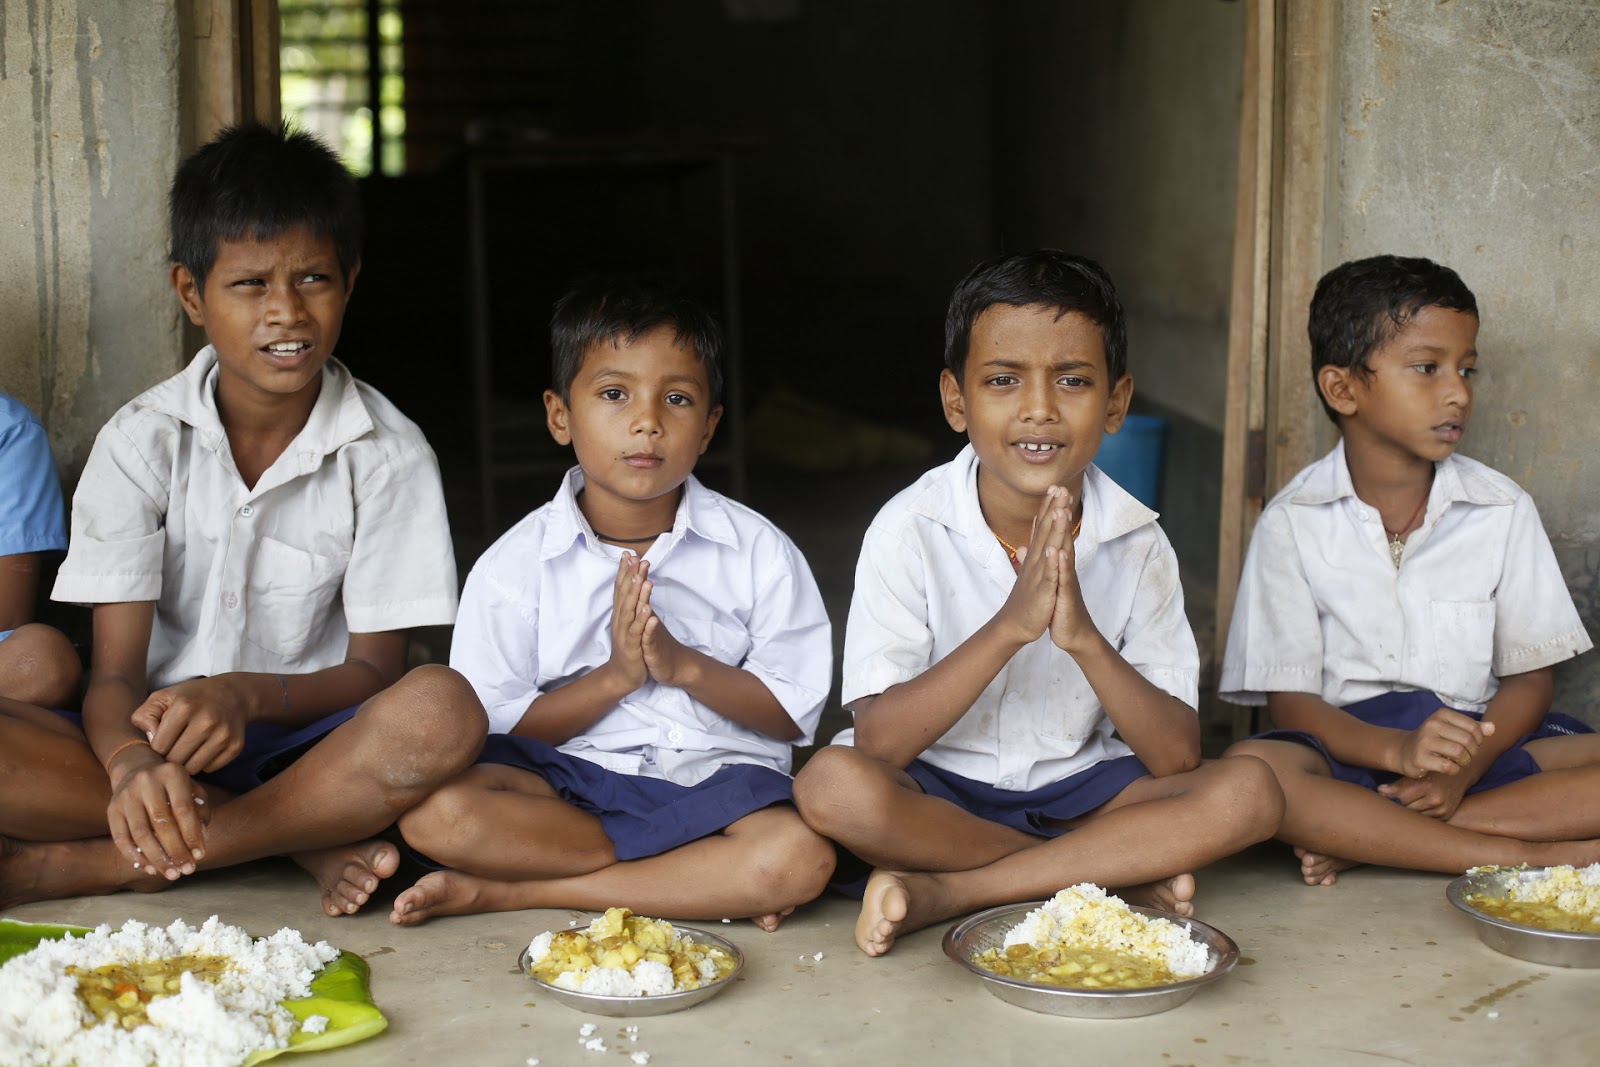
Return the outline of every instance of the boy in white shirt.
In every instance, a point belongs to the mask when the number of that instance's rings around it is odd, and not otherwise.
[[[1593,647],[1566,587],[1531,498],[1509,478],[1455,452],[1471,417],[1479,321],[1475,298],[1455,272],[1425,259],[1380,256],[1344,264],[1325,275],[1315,291],[1309,315],[1313,381],[1342,438],[1331,453],[1299,473],[1265,508],[1251,540],[1228,639],[1220,690],[1227,700],[1266,707],[1276,729],[1233,747],[1271,763],[1288,801],[1279,837],[1295,846],[1307,885],[1332,885],[1340,871],[1360,863],[1457,873],[1482,864],[1587,864],[1600,859],[1600,737],[1578,720],[1551,712],[1551,666]]]
[[[1081,881],[1117,888],[1131,902],[1192,915],[1196,868],[1272,835],[1282,802],[1268,769],[1255,759],[1201,763],[1197,712],[1198,654],[1184,611],[1175,555],[1151,512],[1090,464],[1104,433],[1119,429],[1132,394],[1121,305],[1106,271],[1091,260],[1047,249],[981,263],[957,286],[949,307],[941,388],[946,419],[970,444],[953,462],[930,472],[882,508],[863,541],[846,637],[843,696],[856,727],[813,756],[796,781],[796,799],[805,821],[876,868],[866,883],[855,940],[867,955],[887,953],[897,936],[988,905],[1041,898]]]
[[[804,825],[792,807],[791,748],[811,741],[829,687],[832,664],[830,626],[808,566],[792,542],[763,517],[700,484],[691,472],[721,418],[719,344],[716,323],[692,300],[648,283],[594,279],[562,297],[552,320],[554,387],[545,393],[549,430],[578,460],[554,498],[511,529],[476,563],[466,583],[452,647],[452,667],[466,675],[488,712],[492,731],[478,765],[400,819],[407,844],[448,869],[430,873],[396,899],[391,921],[411,926],[434,916],[541,907],[631,907],[636,913],[700,919],[749,916],[765,929],[822,891],[833,868],[833,847]]]
[[[461,680],[444,667],[420,668],[405,693],[381,693],[403,674],[410,627],[450,623],[457,602],[453,558],[436,462],[417,426],[332,358],[359,264],[360,213],[355,182],[328,148],[309,135],[249,124],[225,131],[182,164],[171,188],[172,281],[183,308],[211,341],[184,370],[124,406],[98,436],[74,499],[72,540],[54,590],[55,599],[93,604],[94,660],[81,718],[63,712],[65,732],[0,717],[0,750],[33,752],[26,774],[6,785],[0,841],[0,903],[163,886],[197,870],[290,852],[318,881],[327,915],[354,913],[399,862],[397,846],[374,838],[404,809],[472,763],[485,733],[485,719]]]

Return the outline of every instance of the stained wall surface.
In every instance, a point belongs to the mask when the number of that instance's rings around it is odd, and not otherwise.
[[[178,307],[167,283],[165,192],[178,152],[178,33],[173,0],[8,0],[0,6],[0,387],[41,413],[63,472],[70,478],[80,469],[98,428],[121,403],[180,366]]]
[[[1340,110],[1331,151],[1326,265],[1381,252],[1430,256],[1457,269],[1478,297],[1482,319],[1475,411],[1462,451],[1513,476],[1535,499],[1590,635],[1600,634],[1600,457],[1594,412],[1600,401],[1600,110],[1600,7],[1587,0],[1512,0],[1446,4],[1385,0],[1376,4],[1344,5],[1336,49],[1335,92]],[[1591,653],[1559,671],[1557,707],[1600,724],[1600,654]]]

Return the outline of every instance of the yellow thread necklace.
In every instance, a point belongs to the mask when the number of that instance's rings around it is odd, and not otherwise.
[[[1007,541],[996,532],[991,529],[996,539],[1006,553],[1009,561],[1015,566],[1019,565],[1018,554],[1018,549]],[[1075,540],[1081,528],[1083,520],[1082,512],[1071,531],[1069,539]]]

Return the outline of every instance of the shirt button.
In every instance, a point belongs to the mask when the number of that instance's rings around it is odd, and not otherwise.
[[[224,595],[223,600],[224,606],[231,610],[237,607],[238,603],[238,597],[234,592],[229,592]]]
[[[242,516],[247,518],[252,516],[254,512],[252,505],[246,504],[240,509],[240,513]]]
[[[675,746],[681,744],[683,740],[683,733],[675,728],[668,732],[668,738],[669,743]]]

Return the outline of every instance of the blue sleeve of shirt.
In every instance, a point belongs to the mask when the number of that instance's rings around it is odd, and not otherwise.
[[[44,429],[28,410],[11,398],[0,393],[0,556],[65,550],[68,542],[63,499],[53,458]]]

